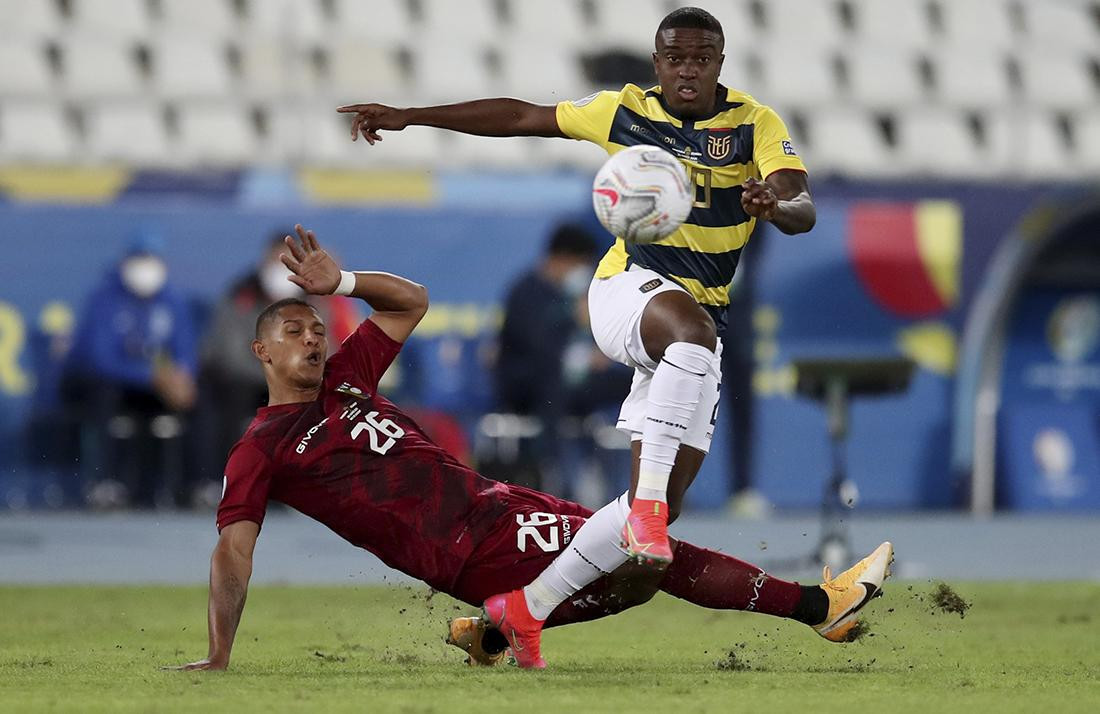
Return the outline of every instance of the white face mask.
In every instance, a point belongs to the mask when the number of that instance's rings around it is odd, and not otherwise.
[[[120,276],[123,284],[131,293],[140,298],[145,299],[153,296],[159,292],[165,284],[167,276],[167,269],[165,263],[158,257],[146,255],[132,257],[125,260],[121,267]]]
[[[590,266],[586,265],[581,265],[569,270],[565,275],[562,282],[562,290],[569,296],[574,298],[584,294],[592,280],[592,270]]]
[[[302,294],[301,290],[294,284],[287,280],[287,276],[291,275],[291,271],[280,262],[269,262],[264,264],[259,272],[259,280],[262,288],[267,295],[275,300],[298,296]]]

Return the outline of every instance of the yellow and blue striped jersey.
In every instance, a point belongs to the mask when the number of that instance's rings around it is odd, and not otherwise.
[[[676,232],[656,243],[645,245],[626,243],[620,237],[601,260],[595,276],[609,277],[627,269],[632,263],[649,268],[681,284],[715,319],[720,328],[724,325],[728,293],[742,250],[755,227],[755,219],[746,214],[741,206],[742,183],[750,177],[761,179],[780,169],[806,170],[794,148],[784,123],[772,109],[755,101],[750,95],[718,85],[720,100],[712,117],[690,121],[680,120],[666,107],[659,86],[646,90],[629,83],[620,91],[601,91],[577,101],[559,103],[555,109],[559,129],[570,138],[594,142],[611,154],[633,145],[648,144],[667,149],[683,162],[696,186],[696,200],[687,220]]]

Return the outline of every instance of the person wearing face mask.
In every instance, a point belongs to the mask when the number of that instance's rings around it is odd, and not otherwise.
[[[199,397],[195,452],[201,460],[192,483],[187,484],[192,506],[209,507],[216,505],[221,494],[222,468],[227,453],[252,418],[256,408],[268,401],[267,387],[262,370],[249,350],[242,348],[251,338],[257,316],[267,305],[286,298],[305,297],[303,292],[286,278],[291,274],[279,259],[286,230],[271,232],[258,262],[233,282],[215,306],[209,327],[202,337],[200,348]],[[336,345],[353,330],[359,320],[354,305],[342,297],[310,297],[310,301],[323,316],[330,327],[330,337]]]
[[[539,435],[521,446],[517,464],[506,464],[511,480],[539,488],[559,453],[561,420],[566,415],[569,401],[564,386],[564,359],[567,348],[578,330],[576,307],[590,283],[597,252],[596,241],[585,228],[567,223],[558,226],[551,234],[544,253],[537,264],[514,280],[508,290],[504,308],[504,318],[498,342],[498,356],[494,375],[498,408],[504,412],[536,418],[541,428]]]
[[[170,283],[160,235],[144,229],[135,236],[123,258],[112,268],[85,304],[65,370],[64,390],[68,403],[79,413],[83,431],[81,462],[89,501],[93,506],[110,507],[131,504],[146,508],[171,502],[181,474],[181,438],[196,395],[195,379],[197,342],[189,301]]]

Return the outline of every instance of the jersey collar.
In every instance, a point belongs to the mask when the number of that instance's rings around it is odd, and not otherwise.
[[[742,103],[729,100],[730,89],[719,83],[716,88],[717,98],[712,114],[691,119],[684,119],[669,107],[659,86],[652,87],[645,92],[645,98],[655,98],[667,114],[681,121],[687,129],[693,124],[710,120],[719,114],[742,105]]]

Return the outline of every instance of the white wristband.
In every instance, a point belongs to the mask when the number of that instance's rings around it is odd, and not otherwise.
[[[341,278],[340,282],[332,294],[344,296],[350,295],[354,290],[356,283],[356,278],[354,272],[345,271],[341,270]]]

